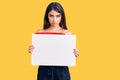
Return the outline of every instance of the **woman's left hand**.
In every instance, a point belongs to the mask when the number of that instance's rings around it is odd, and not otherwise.
[[[80,55],[80,51],[78,49],[74,49],[74,52],[73,52],[76,57],[78,57]]]

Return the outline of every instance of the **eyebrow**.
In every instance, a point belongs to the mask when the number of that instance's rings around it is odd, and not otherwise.
[[[53,16],[53,14],[48,14],[51,16]],[[62,14],[60,14],[55,15],[58,16]]]
[[[57,17],[62,15],[60,14],[56,15]]]

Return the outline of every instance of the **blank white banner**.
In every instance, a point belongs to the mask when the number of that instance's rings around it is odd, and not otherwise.
[[[76,64],[76,59],[74,54],[73,51],[76,47],[76,35],[59,35],[43,34],[32,34],[32,43],[35,47],[34,51],[32,53],[32,65],[43,65],[48,66],[46,65],[51,66],[75,66]]]

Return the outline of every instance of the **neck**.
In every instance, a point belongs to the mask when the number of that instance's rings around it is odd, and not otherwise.
[[[55,31],[59,32],[63,29],[59,26],[50,26],[50,28],[48,28],[52,31],[54,31],[57,32]]]

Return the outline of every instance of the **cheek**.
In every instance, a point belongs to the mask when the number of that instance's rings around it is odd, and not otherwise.
[[[59,19],[56,21],[61,22],[61,18],[57,18]]]
[[[50,23],[53,19],[49,17],[48,18],[48,19]]]

